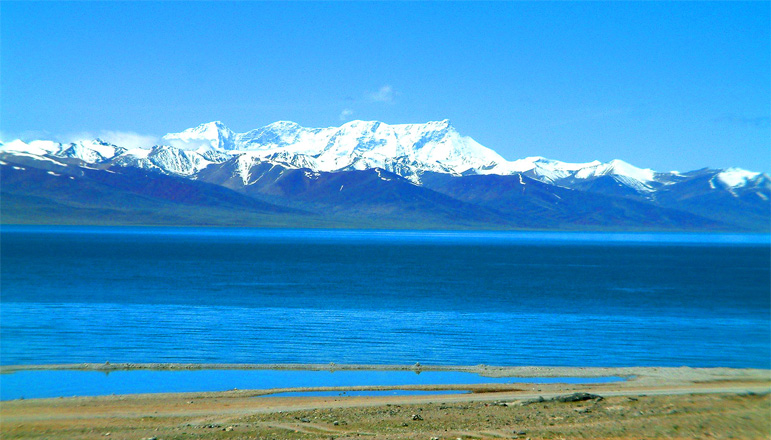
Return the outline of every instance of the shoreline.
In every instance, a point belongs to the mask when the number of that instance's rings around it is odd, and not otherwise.
[[[634,438],[764,438],[771,429],[771,370],[716,368],[707,369],[640,367],[615,368],[563,367],[448,367],[421,366],[423,371],[438,370],[504,372],[535,377],[569,377],[635,374],[624,381],[586,384],[552,383],[525,383],[503,384],[277,388],[266,390],[239,390],[202,392],[127,394],[3,400],[0,415],[0,437],[42,439],[130,440],[153,437],[166,440],[251,438],[299,440],[351,439],[365,437],[399,440],[436,438],[441,440],[518,438],[523,439],[589,438],[623,440]],[[277,392],[383,390],[408,389],[438,392],[434,394],[384,396],[270,396]],[[157,368],[162,365],[169,371],[185,370],[188,365],[206,368],[225,364],[108,364],[112,370]],[[75,366],[84,371],[104,371],[104,364],[69,364],[52,366],[28,366],[14,371],[67,369]],[[357,366],[359,370],[410,369],[414,366],[377,366]],[[470,391],[462,394],[440,394],[447,389]],[[248,365],[250,369],[268,369],[278,365]],[[285,369],[306,369],[312,365],[291,365]],[[245,365],[230,364],[231,369]],[[590,393],[575,400],[582,393]]]
[[[771,382],[771,369],[715,367],[709,368],[675,367],[575,367],[460,365],[415,365],[343,364],[237,364],[214,363],[105,363],[46,364],[30,365],[0,365],[0,375],[26,371],[90,371],[107,373],[118,371],[199,371],[203,370],[300,371],[411,371],[417,374],[424,372],[460,372],[477,374],[482,377],[493,378],[589,378],[620,377],[620,381],[606,382],[619,387],[669,385],[685,385],[733,381],[750,382]],[[355,385],[343,387],[312,387],[322,391],[407,389],[402,386],[384,386],[376,385]],[[501,384],[490,384],[452,384],[430,385],[428,389],[458,389],[471,391],[470,387],[477,388],[484,385],[488,388],[501,390]],[[283,391],[302,391],[310,388],[282,388]],[[511,385],[507,388],[528,383],[523,382]],[[261,393],[267,390],[250,390]]]
[[[740,372],[759,374],[766,373],[771,380],[771,369],[747,367],[695,367],[683,366],[677,367],[653,366],[609,367],[577,366],[500,366],[483,364],[471,365],[399,364],[362,364],[276,363],[264,364],[242,363],[213,363],[135,362],[105,363],[84,362],[61,364],[32,364],[0,365],[0,375],[21,371],[46,370],[115,371],[146,370],[165,371],[196,370],[294,370],[317,371],[445,371],[477,373],[489,377],[583,377],[652,375],[661,372],[686,372],[690,374],[702,373],[713,374],[729,374]]]

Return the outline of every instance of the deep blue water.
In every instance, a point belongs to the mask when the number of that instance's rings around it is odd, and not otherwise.
[[[15,227],[3,226],[0,232],[0,364],[92,362],[359,363],[614,366],[771,367],[771,248],[768,235],[345,231],[224,229]]]
[[[333,371],[285,370],[214,370],[166,371],[136,370],[107,372],[67,370],[32,370],[0,375],[0,401],[21,398],[35,398],[169,392],[194,392],[231,390],[235,388],[253,390],[278,388],[313,387],[345,387],[369,385],[387,386],[418,385],[514,383],[599,383],[625,380],[619,377],[574,378],[491,378],[472,373],[447,371],[425,371],[418,374],[411,371],[361,371],[349,370]],[[388,391],[348,391],[345,395],[422,394],[414,390],[392,390]],[[275,395],[340,395],[341,391],[308,393],[284,393]],[[431,391],[424,393],[439,394],[444,392]]]

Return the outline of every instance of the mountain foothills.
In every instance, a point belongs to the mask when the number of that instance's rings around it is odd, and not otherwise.
[[[537,157],[508,161],[494,151],[461,134],[447,120],[422,124],[389,125],[380,122],[352,121],[339,127],[306,128],[292,122],[279,122],[243,133],[234,133],[218,121],[163,136],[161,144],[148,149],[127,148],[97,139],[66,144],[41,140],[27,143],[17,140],[0,145],[0,186],[1,220],[3,224],[83,224],[418,228],[475,228],[591,230],[673,230],[768,231],[771,214],[771,176],[739,169],[704,169],[682,173],[641,169],[622,161],[569,163]]]

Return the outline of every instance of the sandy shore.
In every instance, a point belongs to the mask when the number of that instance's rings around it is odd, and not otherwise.
[[[420,366],[286,365],[79,364],[75,365],[2,367],[2,373],[33,369],[121,370],[126,369],[207,369],[216,368],[267,369],[467,371],[498,377],[585,377],[620,376],[628,379],[621,382],[589,384],[546,384],[530,383],[479,385],[457,384],[399,387],[420,390],[465,389],[471,393],[459,394],[371,397],[255,397],[280,390],[237,390],[222,392],[132,395],[3,401],[0,407],[0,433],[3,438],[66,439],[143,439],[215,439],[338,439],[367,437],[388,439],[545,438],[771,438],[771,371],[754,369],[501,367],[483,366],[450,367]],[[328,387],[295,389],[291,391],[392,389],[397,387]],[[578,392],[589,393],[594,396],[568,403],[552,399]]]

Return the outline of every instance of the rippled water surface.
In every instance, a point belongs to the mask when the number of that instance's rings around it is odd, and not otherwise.
[[[140,362],[457,364],[599,366],[690,366],[771,367],[770,247],[768,235],[339,231],[129,228],[48,228],[2,227],[1,252],[0,363],[5,364],[97,362]]]

